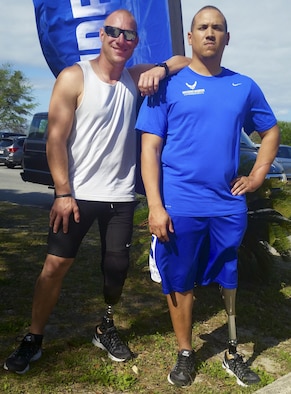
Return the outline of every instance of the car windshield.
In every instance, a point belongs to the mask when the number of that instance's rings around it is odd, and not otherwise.
[[[277,157],[284,158],[290,158],[291,160],[291,147],[282,146],[280,145],[277,153]]]
[[[241,133],[240,140],[240,144],[244,145],[252,149],[256,149],[257,150],[256,146],[252,141],[248,135],[243,131]]]
[[[1,147],[5,147],[9,146],[13,144],[13,140],[9,139],[1,139],[0,141],[0,145]]]

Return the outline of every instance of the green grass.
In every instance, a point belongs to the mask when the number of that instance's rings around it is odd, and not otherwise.
[[[236,385],[235,379],[228,376],[221,367],[221,361],[228,337],[226,316],[217,286],[195,289],[195,302],[193,314],[193,345],[197,353],[195,382],[191,387],[181,390],[169,385],[166,378],[176,359],[176,343],[171,324],[166,303],[159,286],[150,281],[147,265],[148,251],[150,239],[146,223],[147,209],[143,200],[136,212],[130,271],[119,306],[115,310],[115,322],[122,336],[136,354],[136,358],[127,363],[113,363],[103,351],[90,344],[94,329],[104,311],[102,292],[102,283],[99,264],[99,240],[97,227],[92,228],[84,240],[75,263],[65,279],[60,299],[49,320],[45,333],[43,356],[39,361],[31,364],[31,369],[26,375],[20,376],[0,370],[0,392],[5,394],[108,393],[126,393],[169,394],[181,392],[186,393],[212,394],[221,393],[228,394],[250,393],[291,371],[291,310],[290,306],[291,292],[291,262],[275,258],[271,282],[267,284],[258,283],[252,278],[240,284],[237,296],[237,320],[239,343],[239,350],[249,358],[254,369],[261,376],[261,384],[243,389]],[[2,364],[7,356],[13,351],[29,326],[34,283],[42,267],[46,252],[46,241],[49,211],[0,202],[0,360]],[[291,216],[284,198],[281,202],[287,217]]]

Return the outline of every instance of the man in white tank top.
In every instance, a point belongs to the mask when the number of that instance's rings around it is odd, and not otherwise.
[[[29,363],[41,357],[41,347],[44,329],[48,319],[58,299],[63,279],[73,262],[81,242],[95,220],[98,220],[101,242],[101,267],[104,279],[103,288],[104,297],[107,308],[103,319],[97,326],[92,342],[100,348],[107,351],[110,358],[116,361],[126,361],[132,357],[132,353],[126,344],[121,341],[113,322],[113,306],[119,301],[129,265],[129,249],[131,242],[135,201],[134,187],[135,177],[135,111],[138,87],[143,95],[153,94],[157,89],[159,81],[166,76],[179,70],[190,63],[188,58],[176,56],[158,66],[148,65],[138,65],[126,70],[125,65],[138,43],[137,25],[133,15],[126,10],[117,10],[106,18],[104,26],[100,31],[100,38],[102,45],[100,56],[93,60],[80,62],[63,70],[57,78],[52,95],[49,110],[47,157],[55,187],[55,200],[50,212],[50,230],[48,240],[48,253],[41,273],[36,283],[32,312],[32,320],[29,333],[25,336],[17,350],[9,356],[4,365],[5,369],[21,374],[29,370]]]

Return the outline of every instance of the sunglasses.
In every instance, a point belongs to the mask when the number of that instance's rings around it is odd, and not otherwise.
[[[137,36],[137,32],[132,30],[124,30],[116,27],[108,26],[104,26],[104,30],[107,35],[114,38],[118,38],[122,32],[126,41],[133,41],[135,40]]]

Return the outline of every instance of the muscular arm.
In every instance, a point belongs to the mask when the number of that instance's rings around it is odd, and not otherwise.
[[[165,78],[166,72],[163,67],[154,67],[154,64],[140,64],[128,69],[131,75],[142,95],[142,96],[151,95],[155,93],[158,89],[159,81]],[[176,55],[165,61],[167,63],[169,70],[169,74],[171,75],[177,72],[183,68],[189,65],[191,59],[180,55]]]
[[[141,170],[146,193],[149,211],[149,228],[150,232],[158,237],[160,241],[169,241],[168,231],[173,232],[173,226],[170,218],[163,205],[160,193],[160,157],[163,141],[160,137],[147,133],[143,133],[142,136]]]
[[[76,65],[63,71],[58,77],[54,87],[49,107],[48,128],[47,151],[47,159],[54,182],[56,195],[62,195],[71,193],[69,178],[68,163],[67,143],[71,130],[74,118],[74,114],[82,90],[83,82],[82,70]],[[50,214],[50,226],[53,227],[53,231],[57,232],[62,223],[64,233],[68,232],[68,222],[70,214],[74,211],[74,217],[75,221],[79,221],[79,213],[77,205],[74,199],[69,197],[55,199]]]
[[[232,191],[233,195],[240,195],[244,194],[248,192],[253,192],[259,188],[262,184],[268,172],[270,167],[276,156],[278,148],[280,141],[280,136],[279,129],[277,125],[268,130],[260,134],[262,140],[261,144],[256,160],[252,169],[248,177],[240,177],[234,180],[232,187]]]

